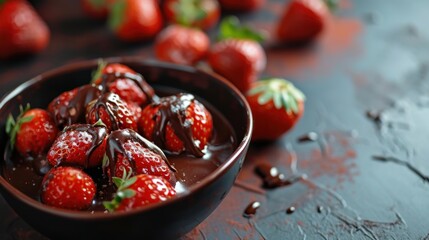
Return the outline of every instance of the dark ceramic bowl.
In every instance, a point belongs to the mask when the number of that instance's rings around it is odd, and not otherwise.
[[[192,93],[208,102],[226,117],[235,133],[237,141],[236,146],[220,165],[200,181],[193,184],[184,192],[173,198],[161,203],[148,206],[128,212],[120,212],[108,214],[100,212],[93,213],[63,210],[49,207],[24,194],[4,178],[5,162],[5,156],[4,151],[7,141],[4,131],[6,119],[9,113],[18,114],[18,105],[30,102],[35,107],[46,107],[51,100],[62,92],[87,83],[90,75],[97,65],[97,60],[87,61],[69,65],[40,75],[26,82],[4,97],[0,103],[0,129],[4,133],[0,135],[0,148],[2,152],[3,160],[0,165],[1,174],[0,179],[0,189],[3,196],[16,212],[29,224],[46,236],[55,239],[175,239],[187,233],[205,219],[220,203],[229,191],[243,163],[249,145],[252,128],[251,112],[248,105],[242,95],[229,83],[217,76],[189,67],[146,61],[135,58],[111,58],[106,61],[124,63],[143,75],[149,83],[155,86],[166,86]]]

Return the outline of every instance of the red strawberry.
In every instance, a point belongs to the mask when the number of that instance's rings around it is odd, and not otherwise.
[[[118,189],[114,198],[111,202],[104,202],[104,206],[110,211],[129,211],[136,208],[168,200],[176,195],[175,189],[163,178],[150,175],[138,175],[130,178],[124,177],[123,179],[119,178],[115,178],[114,181]]]
[[[221,6],[224,10],[233,11],[242,11],[240,12],[252,11],[260,8],[265,2],[265,0],[219,0],[219,2]]]
[[[131,105],[143,106],[151,102],[155,94],[153,89],[145,80],[142,76],[126,66],[118,63],[108,64],[100,62],[98,68],[93,77],[92,82],[96,84],[100,85],[108,91],[114,93],[118,94],[120,98]]]
[[[10,137],[10,145],[13,150],[14,146],[18,152],[23,156],[27,156],[36,157],[46,152],[54,141],[58,132],[58,130],[52,118],[48,112],[42,109],[30,109],[29,104],[24,110],[21,106],[21,112],[15,121],[11,115],[9,115],[6,125],[6,131]]]
[[[292,0],[287,6],[278,24],[276,33],[279,40],[290,43],[306,42],[314,39],[322,32],[325,27],[329,13],[329,9],[323,0]]]
[[[163,23],[163,18],[157,2],[156,0],[116,0],[112,7],[112,11],[109,18],[109,25],[114,32],[121,40],[131,42],[146,40],[152,38],[162,29]]]
[[[162,149],[170,151],[172,153],[178,154],[182,152],[187,152],[197,157],[201,157],[205,154],[201,151],[204,150],[211,137],[213,128],[212,117],[208,110],[190,94],[178,94],[168,97],[161,98],[157,103],[151,104],[144,109],[139,124],[139,128],[144,137],[152,141]]]
[[[65,92],[61,94],[53,100],[51,102],[48,107],[48,111],[52,114],[56,123],[59,127],[67,126],[72,124],[85,122],[86,107],[89,102],[97,98],[101,95],[101,91],[98,87],[91,85],[84,85],[84,86],[76,88],[72,90]]]
[[[105,93],[105,94],[89,103],[87,107],[87,113],[86,118],[88,123],[94,124],[100,120],[105,124],[108,131],[109,132],[114,130],[130,128],[130,129],[137,130],[137,123],[134,118],[133,113],[128,107],[128,104],[121,99],[117,94],[111,93]]]
[[[6,59],[17,55],[37,53],[46,48],[49,42],[50,32],[46,24],[27,1],[23,0],[0,0],[0,59]]]
[[[155,54],[158,59],[165,61],[181,64],[192,65],[205,57],[209,49],[210,41],[209,37],[205,33],[200,30],[193,28],[177,25],[172,25],[160,32],[155,41]]]
[[[82,124],[77,124],[66,127],[57,138],[49,150],[47,156],[47,160],[51,166],[72,165],[86,168],[101,165],[105,152],[107,137],[107,133],[105,127],[98,123],[96,125]]]
[[[305,97],[301,91],[294,87],[292,83],[282,79],[269,79],[253,83],[251,89],[247,94],[247,100],[251,108],[254,122],[252,140],[272,140],[276,139],[293,127],[303,114],[304,110],[304,103]]]
[[[44,204],[58,208],[77,210],[83,210],[88,209],[91,205],[96,192],[95,184],[91,177],[79,169],[71,167],[58,167],[50,170],[45,176],[42,182],[41,199]]]
[[[147,174],[162,177],[174,185],[176,180],[171,166],[162,151],[155,145],[142,137],[137,133],[128,129],[113,131],[108,138],[107,149],[107,158],[103,165],[104,170],[110,178],[113,177],[118,177],[122,179],[124,171],[132,175]]]
[[[99,19],[101,20],[106,19],[109,13],[110,3],[111,5],[112,0],[80,0],[81,6],[84,12],[89,16],[95,19]]]
[[[224,77],[236,86],[241,91],[244,93],[249,89],[251,83],[257,80],[258,76],[266,67],[266,56],[265,52],[261,46],[257,41],[262,41],[263,37],[259,34],[253,32],[248,28],[239,26],[239,22],[237,18],[232,17],[224,20],[221,25],[220,41],[213,46],[209,54],[208,61],[213,70]]]
[[[198,28],[206,30],[214,26],[218,22],[220,15],[220,10],[218,2],[215,0],[167,0],[164,2],[163,9],[164,13],[168,21],[179,24]]]

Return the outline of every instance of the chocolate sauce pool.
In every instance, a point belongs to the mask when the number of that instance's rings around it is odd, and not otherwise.
[[[175,187],[178,193],[186,191],[187,188],[200,181],[211,173],[223,163],[230,156],[237,146],[237,142],[235,134],[231,126],[224,116],[212,106],[202,99],[198,99],[209,110],[212,115],[213,121],[213,130],[212,137],[202,158],[197,158],[185,154],[176,156],[166,155],[172,166],[178,170],[174,173],[177,180]],[[40,192],[43,176],[49,168],[46,162],[46,156],[42,156],[37,159],[28,158],[24,159],[17,154],[12,152],[7,148],[4,154],[4,162],[3,175],[5,179],[18,189],[33,199],[40,201]],[[84,170],[92,176],[97,186],[97,193],[92,206],[88,211],[104,211],[102,204],[103,201],[110,200],[114,192],[114,188],[108,184],[108,180],[102,173],[102,166]],[[177,93],[179,92],[170,88],[158,88],[157,94],[161,96],[165,96]]]

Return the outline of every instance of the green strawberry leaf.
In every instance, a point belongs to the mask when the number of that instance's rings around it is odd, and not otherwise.
[[[247,96],[252,96],[256,95],[258,96],[257,100],[260,105],[268,104],[271,100],[277,110],[283,108],[289,114],[295,113],[296,114],[300,111],[298,106],[299,102],[305,101],[305,95],[291,83],[287,80],[276,78],[269,79],[261,80],[253,87],[247,92]]]
[[[119,188],[121,187],[123,183],[123,179],[121,178],[116,177],[112,177],[112,180],[116,187]]]
[[[118,29],[122,24],[124,20],[125,16],[125,12],[127,5],[125,0],[116,0],[112,6],[110,15],[108,20],[108,24],[111,29],[114,30]]]
[[[23,116],[30,108],[30,104],[29,106],[28,102],[24,109],[21,104],[19,107],[20,111],[20,113],[15,120],[11,114],[8,116],[6,124],[6,132],[9,136],[10,143],[9,145],[11,150],[13,150],[15,145],[16,140],[16,136],[20,129],[22,124],[28,122],[29,122],[35,117],[33,116],[29,116],[23,117]]]
[[[335,11],[338,7],[339,3],[339,0],[324,0],[325,3],[331,11]]]
[[[107,66],[107,62],[102,59],[99,59],[98,62],[98,66],[96,70],[92,72],[91,83],[95,83],[96,80],[100,78],[101,78],[103,69]]]
[[[176,18],[175,20],[180,24],[186,26],[192,26],[195,22],[204,18],[208,15],[207,14],[203,9],[201,6],[201,1],[199,0],[180,0],[176,2],[175,2],[173,6],[174,10],[176,14]]]
[[[257,32],[246,26],[242,26],[238,18],[233,16],[228,17],[224,18],[220,25],[220,31],[218,39],[219,41],[229,39],[237,39],[252,40],[257,42],[261,42],[265,40],[265,36],[261,33]]]
[[[128,172],[124,169],[123,170],[123,177],[121,178],[116,177],[112,177],[112,181],[117,187],[118,188],[114,198],[110,201],[107,201],[103,202],[104,207],[110,212],[112,212],[116,210],[119,206],[123,199],[130,198],[134,197],[136,195],[136,191],[132,189],[128,188],[132,185],[137,181],[137,177],[130,177],[132,173],[132,171]]]
[[[131,198],[135,196],[136,195],[136,191],[132,189],[126,189],[120,192],[123,194],[121,194],[123,199],[127,198]]]

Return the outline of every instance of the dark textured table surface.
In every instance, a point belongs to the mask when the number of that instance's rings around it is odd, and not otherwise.
[[[182,239],[425,239],[429,239],[429,146],[429,128],[427,124],[429,116],[429,55],[428,2],[395,0],[385,1],[361,0],[357,1],[343,1],[324,34],[315,44],[298,48],[274,46],[270,41],[266,45],[269,65],[263,75],[285,77],[294,82],[307,96],[306,111],[302,120],[291,132],[275,142],[266,144],[252,144],[244,166],[233,188],[215,212]],[[36,2],[36,7],[47,22],[52,32],[51,43],[46,51],[36,56],[10,62],[0,62],[0,95],[4,94],[30,78],[49,69],[84,59],[113,56],[140,56],[144,58],[154,58],[150,42],[129,45],[117,42],[102,23],[93,22],[84,17],[74,0],[45,0]],[[0,239],[46,239],[22,221],[0,197]],[[305,176],[294,184],[271,190],[262,188],[262,181],[255,171],[255,166],[261,162],[268,162],[278,167],[287,177]],[[284,1],[271,0],[258,12],[240,15],[246,23],[269,31],[278,17]],[[262,204],[253,218],[247,219],[242,216],[244,210],[249,203],[257,200]],[[318,140],[311,142],[298,142],[299,137],[312,131],[318,133]]]

